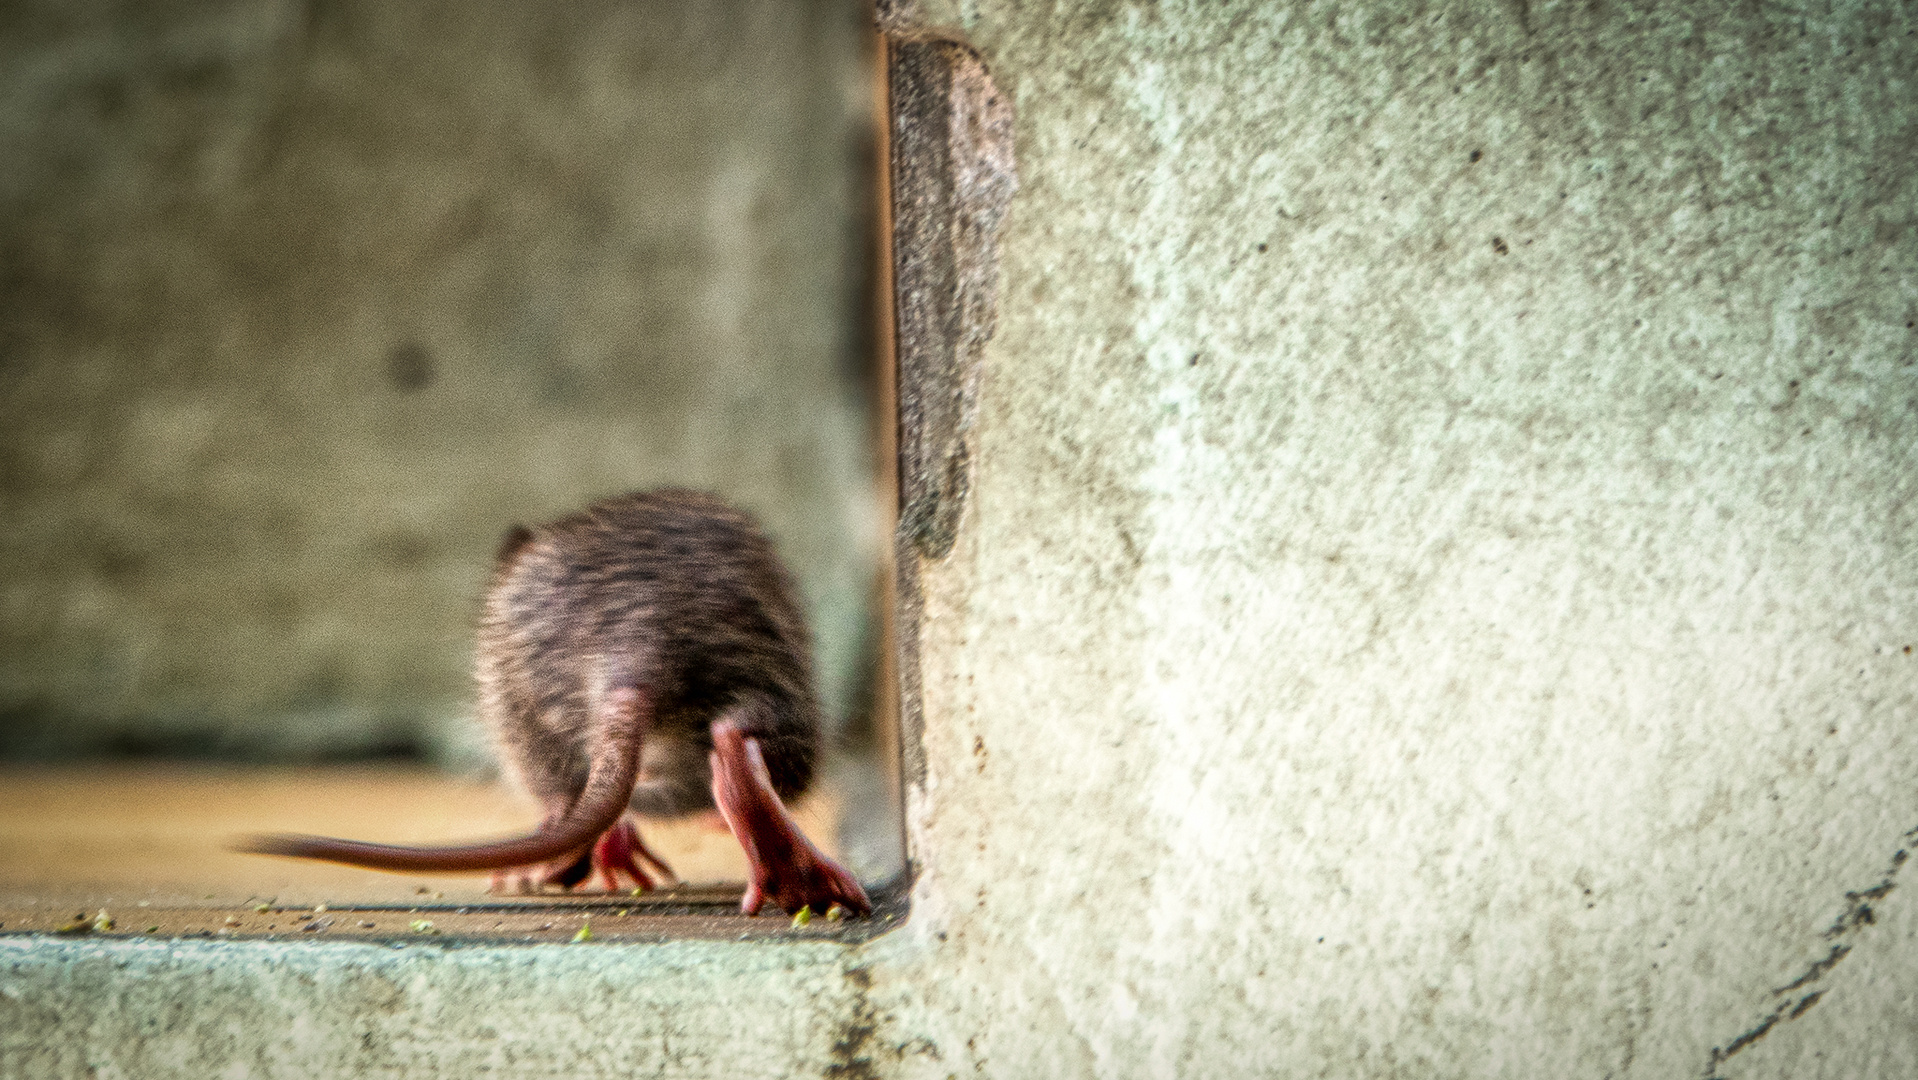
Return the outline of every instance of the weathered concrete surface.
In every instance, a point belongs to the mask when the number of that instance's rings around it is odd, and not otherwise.
[[[614,491],[667,482],[718,488],[760,512],[795,566],[816,621],[831,712],[839,713],[863,660],[877,536],[865,401],[863,172],[870,167],[871,93],[868,35],[856,3],[470,4],[232,0],[124,5],[60,0],[7,6],[0,27],[0,515],[0,752],[70,753],[130,746],[282,757],[341,755],[452,738],[469,703],[470,622],[493,548],[510,523],[543,519]]]
[[[1063,5],[969,2],[917,16],[969,30],[1015,105],[1021,190],[1010,213],[997,335],[988,347],[967,510],[950,556],[924,567],[925,781],[907,806],[920,877],[908,926],[854,951],[871,988],[830,994],[843,958],[714,948],[674,989],[792,1009],[794,987],[818,987],[808,1023],[738,1036],[730,1016],[699,1010],[681,1031],[711,1062],[827,1076],[1748,1077],[1904,1078],[1918,1069],[1917,970],[1907,831],[1917,825],[1918,559],[1912,521],[1918,427],[1918,123],[1911,7],[1311,4]],[[436,959],[402,999],[415,1076],[476,1059],[463,1011],[533,1002],[574,954],[554,947],[468,982]],[[656,1012],[602,1031],[601,1058],[639,1074],[657,1068]],[[24,996],[72,994],[70,948],[28,951],[11,984]],[[292,1072],[279,1036],[225,1042],[201,1059],[238,1073]],[[78,1002],[109,1065],[137,1053],[135,1016]],[[270,1000],[307,977],[236,948],[232,976]],[[634,949],[595,992],[643,994],[651,952]],[[327,1039],[362,1022],[351,998],[311,991]],[[520,1059],[532,1075],[581,1060],[557,1037]],[[577,1031],[529,1003],[514,1031]],[[826,1063],[820,1030],[844,1033],[839,1060]]]
[[[9,1077],[197,1077],[648,1076],[687,1078],[825,1073],[844,1058],[845,1018],[860,1015],[865,979],[838,945],[745,945],[707,942],[645,947],[473,948],[280,945],[204,943],[124,944],[110,950],[63,942],[0,940],[0,1072]]]
[[[1899,864],[1918,816],[1918,656],[1918,330],[1918,47],[1911,5],[1230,4],[968,4],[921,18],[964,25],[1016,102],[1020,178],[975,445],[969,516],[949,564],[925,568],[925,789],[908,809],[924,876],[916,916],[947,934],[934,968],[880,979],[945,1057],[910,1071],[1068,1076],[1910,1076],[1918,964]],[[1848,895],[1890,884],[1863,923]]]

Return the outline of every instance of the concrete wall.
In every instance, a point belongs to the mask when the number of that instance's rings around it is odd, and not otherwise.
[[[872,93],[869,28],[857,3],[407,4],[262,0],[125,5],[63,1],[9,7],[0,35],[0,515],[0,751],[54,753],[137,747],[286,757],[444,744],[468,707],[470,624],[494,544],[512,522],[544,519],[622,489],[669,482],[716,488],[758,510],[798,568],[816,619],[834,712],[841,710],[863,665],[876,543],[868,408]]]
[[[1729,1077],[1902,1078],[1918,1073],[1918,916],[1905,864],[1917,820],[1918,548],[1912,522],[1918,424],[1918,44],[1910,7],[1334,4],[1065,5],[969,3],[893,16],[962,26],[1015,104],[1020,181],[1005,241],[998,334],[987,348],[967,514],[950,556],[924,566],[924,781],[907,803],[917,881],[906,926],[867,945],[813,946],[667,946],[616,953],[598,993],[683,994],[692,1012],[641,1006],[588,1036],[592,1053],[641,1074],[692,1074],[670,1048],[698,1047],[705,1072],[845,1076]],[[553,1074],[587,1059],[558,1005],[497,1018],[488,1003],[580,963],[565,949],[515,951],[482,981],[468,953],[415,949],[383,998],[335,988],[270,951],[43,945],[9,953],[0,1006],[87,993],[115,957],[176,980],[239,967],[211,986],[208,1006],[305,1017],[374,1073],[389,1038],[412,1051],[410,1075],[462,1074],[470,1040],[512,1034],[517,1070]],[[218,1054],[239,1075],[292,1075],[292,1044],[264,1034]],[[77,1007],[101,1062],[132,1063],[133,1018]],[[749,999],[754,987],[790,1026],[749,1009],[746,1033],[698,1003]],[[341,968],[385,961],[336,949]]]
[[[1010,214],[998,335],[989,347],[969,523],[949,564],[927,570],[927,791],[909,812],[928,865],[920,909],[948,935],[922,1016],[949,1059],[1034,1075],[1701,1076],[1745,1034],[1772,1025],[1721,1065],[1725,1075],[1918,1075],[1912,909],[1898,876],[1918,807],[1918,329],[1918,44],[1912,6],[1533,4],[966,5],[956,12],[1016,102],[1021,189]]]

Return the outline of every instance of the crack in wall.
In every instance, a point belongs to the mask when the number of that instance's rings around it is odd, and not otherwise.
[[[879,1024],[877,1011],[870,998],[871,973],[862,967],[847,967],[845,978],[853,996],[853,1002],[835,1033],[835,1040],[831,1048],[831,1060],[821,1073],[826,1080],[878,1080],[879,1075],[874,1064],[872,1051]]]
[[[819,1073],[823,1080],[878,1080],[882,1077],[900,1075],[902,1064],[910,1057],[926,1058],[936,1063],[944,1059],[938,1044],[926,1036],[911,1036],[895,1043],[886,1033],[899,1033],[899,1017],[891,1011],[881,1011],[873,996],[873,974],[866,961],[850,958],[842,970],[851,1001],[842,1009],[829,1052],[829,1059]]]
[[[1793,980],[1770,991],[1769,997],[1784,998],[1754,1025],[1723,1046],[1713,1047],[1703,1080],[1727,1080],[1719,1070],[1726,1061],[1766,1036],[1777,1024],[1797,1019],[1811,1009],[1827,991],[1823,987],[1801,995],[1796,993],[1829,974],[1854,949],[1850,943],[1841,940],[1876,922],[1872,903],[1882,900],[1896,888],[1895,877],[1909,857],[1909,846],[1918,840],[1918,826],[1901,834],[1902,845],[1895,851],[1878,883],[1866,889],[1845,892],[1846,909],[1820,936],[1835,941],[1826,955],[1811,964]]]

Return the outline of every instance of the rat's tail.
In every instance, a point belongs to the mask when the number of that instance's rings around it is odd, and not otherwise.
[[[466,872],[532,865],[580,850],[613,826],[627,808],[636,780],[642,735],[651,721],[651,703],[638,688],[627,686],[608,691],[594,728],[587,783],[566,815],[527,836],[475,844],[439,847],[410,847],[292,834],[277,834],[244,839],[233,846],[238,851],[324,860],[377,869],[407,872]]]

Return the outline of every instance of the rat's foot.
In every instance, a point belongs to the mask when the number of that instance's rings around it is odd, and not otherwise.
[[[822,914],[837,906],[857,915],[871,914],[871,904],[863,889],[850,873],[822,853],[801,834],[794,831],[800,845],[783,864],[755,866],[752,880],[742,898],[741,909],[744,914],[757,915],[767,898],[788,914],[795,914],[803,907]]]
[[[871,903],[853,875],[826,856],[800,831],[774,789],[757,740],[745,736],[739,724],[727,719],[712,725],[714,748],[710,758],[715,802],[745,853],[752,877],[741,903],[742,913],[756,915],[768,898],[789,915],[809,907],[823,914],[835,904],[855,914],[870,914]]]
[[[495,870],[490,877],[489,892],[528,895],[544,892],[549,885],[564,890],[587,890],[595,887],[609,894],[625,891],[619,878],[622,874],[643,892],[679,880],[670,867],[644,844],[631,820],[622,819],[600,836],[590,849],[543,863]]]
[[[598,883],[608,893],[622,892],[617,875],[625,874],[639,891],[648,891],[678,880],[676,873],[645,845],[631,819],[622,819],[600,837],[593,848],[588,883]],[[652,874],[640,865],[642,860],[652,868]]]

